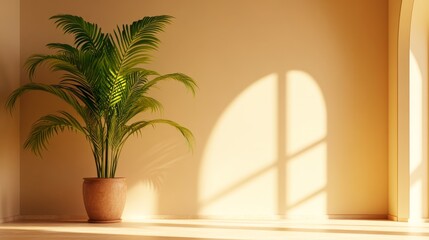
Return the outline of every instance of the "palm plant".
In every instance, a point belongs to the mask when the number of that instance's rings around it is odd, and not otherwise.
[[[37,54],[28,58],[26,65],[29,76],[30,82],[16,89],[9,97],[6,103],[7,108],[12,111],[18,98],[28,91],[40,91],[49,93],[61,99],[74,109],[74,114],[64,111],[59,111],[55,114],[49,114],[41,117],[34,123],[24,146],[39,156],[47,147],[48,142],[51,137],[66,130],[82,133],[90,144],[97,172],[97,178],[113,178],[117,168],[121,151],[127,139],[132,135],[140,133],[143,128],[161,123],[170,125],[178,130],[192,147],[193,136],[190,130],[171,120],[161,119],[130,121],[138,114],[147,111],[158,111],[162,108],[161,103],[147,94],[149,90],[163,80],[176,80],[195,93],[196,85],[195,81],[185,74],[177,73],[162,75],[142,67],[151,59],[150,52],[156,50],[160,41],[156,36],[173,17],[164,15],[149,17],[145,17],[128,25],[118,26],[112,33],[103,33],[97,25],[86,21],[79,16],[67,15],[56,15],[50,18],[55,20],[57,27],[62,29],[65,34],[72,34],[74,38],[74,44],[54,43],[47,44],[48,48],[55,50],[54,54]],[[43,64],[47,64],[51,70],[63,73],[61,78],[54,84],[37,83],[32,80],[36,70]]]

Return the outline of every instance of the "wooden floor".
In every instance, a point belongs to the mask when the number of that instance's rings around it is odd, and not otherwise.
[[[403,240],[412,239],[429,239],[429,223],[423,223],[413,224],[400,222],[384,221],[344,220],[298,221],[287,220],[265,221],[226,221],[204,220],[149,220],[141,222],[125,222],[114,224],[90,224],[83,221],[22,221],[0,224],[0,240],[44,240],[59,239],[63,240],[74,239],[84,240],[88,239],[115,240],[133,240],[137,239],[148,240],[208,240],[218,239],[239,240],[302,239],[310,239],[314,240],[325,239],[335,240],[340,239],[375,239],[379,240],[388,239],[399,239]]]

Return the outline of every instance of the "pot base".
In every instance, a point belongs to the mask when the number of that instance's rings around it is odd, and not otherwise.
[[[88,223],[107,223],[105,224],[110,223],[117,223],[122,222],[122,219],[112,220],[96,220],[88,219]]]

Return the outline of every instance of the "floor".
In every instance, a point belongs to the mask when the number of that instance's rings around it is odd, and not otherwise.
[[[40,240],[60,239],[65,240],[74,239],[87,240],[92,239],[115,240],[134,240],[138,239],[147,240],[211,240],[215,239],[224,240],[240,240],[303,239],[310,239],[314,240],[325,239],[335,240],[340,239],[375,239],[379,240],[388,239],[399,239],[403,240],[414,239],[429,239],[429,223],[417,223],[413,224],[380,220],[376,221],[364,220],[304,220],[248,221],[184,220],[149,220],[141,222],[125,222],[113,224],[91,224],[84,221],[27,221],[22,221],[0,224],[0,240],[19,240],[23,239]]]

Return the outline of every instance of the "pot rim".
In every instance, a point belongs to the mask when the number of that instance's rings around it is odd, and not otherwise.
[[[86,177],[82,179],[85,181],[108,181],[121,180],[125,181],[126,179],[125,177],[121,177],[107,178],[90,177],[89,177]]]

